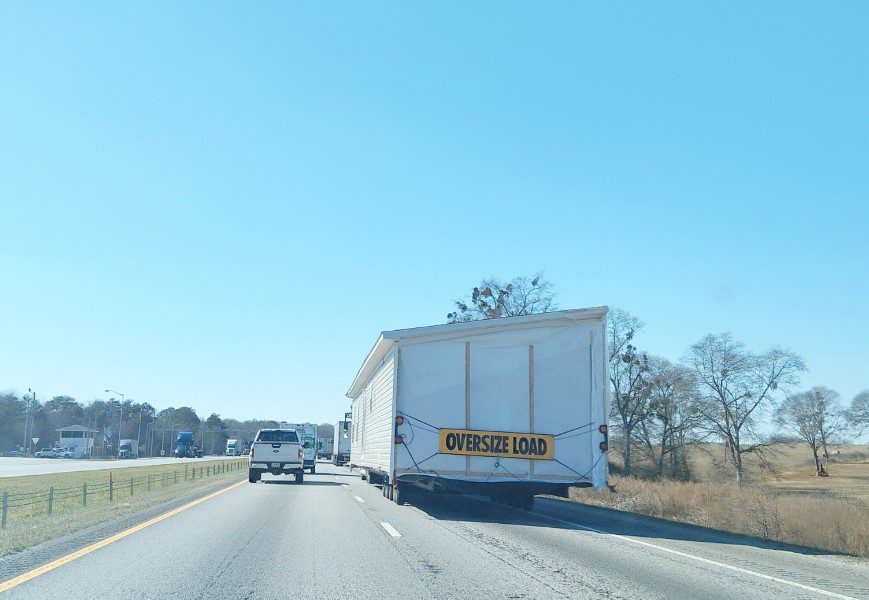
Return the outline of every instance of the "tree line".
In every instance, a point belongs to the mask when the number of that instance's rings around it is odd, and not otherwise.
[[[151,404],[119,399],[99,400],[83,403],[67,395],[55,396],[43,402],[32,393],[20,395],[13,391],[0,393],[0,454],[7,454],[12,451],[24,451],[31,454],[42,447],[52,447],[61,443],[57,429],[73,425],[80,425],[96,431],[93,455],[97,457],[112,457],[117,455],[118,444],[121,439],[138,440],[139,456],[168,456],[173,453],[178,431],[193,431],[196,444],[207,454],[223,454],[228,439],[251,440],[259,429],[279,426],[277,421],[256,419],[242,420],[223,418],[216,412],[202,419],[194,408],[183,406],[156,410]]]
[[[624,310],[612,309],[608,316],[608,339],[609,381],[611,388],[611,419],[620,442],[624,461],[623,474],[632,474],[634,448],[651,460],[656,475],[683,479],[689,475],[685,450],[690,443],[717,442],[723,445],[737,484],[742,484],[745,478],[744,457],[750,453],[765,461],[765,452],[775,439],[797,439],[807,444],[812,452],[818,474],[825,474],[821,458],[829,458],[828,444],[862,434],[869,425],[867,413],[868,390],[858,394],[847,408],[842,404],[839,394],[826,387],[799,390],[800,376],[807,368],[798,353],[778,347],[755,353],[727,333],[709,334],[689,347],[681,361],[674,363],[638,348],[635,340],[644,325],[638,318]]]

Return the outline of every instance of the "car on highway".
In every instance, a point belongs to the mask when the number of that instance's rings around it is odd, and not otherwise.
[[[60,458],[71,459],[75,457],[74,451],[70,448],[58,448],[54,450],[56,458]]]
[[[278,428],[274,429],[262,429],[257,434],[250,451],[249,482],[254,483],[259,481],[263,473],[267,472],[274,475],[293,474],[297,483],[302,483],[304,478],[304,449],[295,429]]]
[[[36,452],[35,457],[38,458],[57,458],[58,456],[53,448],[43,448]]]
[[[22,452],[15,450],[11,451],[10,451],[8,455],[10,457],[21,457],[23,456]]]

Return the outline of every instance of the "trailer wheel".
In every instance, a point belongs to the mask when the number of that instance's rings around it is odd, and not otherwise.
[[[304,475],[303,471],[302,471],[295,473],[295,483],[298,484],[302,484],[304,480]]]
[[[398,483],[393,487],[391,486],[389,492],[391,496],[391,500],[393,500],[397,505],[401,505],[403,495],[402,490],[402,486]]]

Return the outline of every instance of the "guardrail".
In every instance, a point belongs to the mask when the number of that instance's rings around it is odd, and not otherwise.
[[[167,470],[138,477],[118,478],[110,470],[107,481],[96,484],[84,482],[80,485],[65,487],[49,487],[47,490],[14,494],[5,491],[0,494],[0,528],[6,528],[11,513],[16,509],[25,513],[25,518],[55,514],[57,508],[87,507],[96,504],[105,503],[165,489],[172,486],[238,471],[247,470],[247,460],[226,460],[212,465],[186,465],[183,471],[179,469]]]

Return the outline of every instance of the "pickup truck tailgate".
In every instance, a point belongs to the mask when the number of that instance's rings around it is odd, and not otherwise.
[[[292,463],[296,463],[301,464],[303,460],[303,454],[299,455],[301,447],[299,443],[287,442],[255,442],[252,446],[252,451],[251,462],[266,463],[276,462],[281,464]]]

